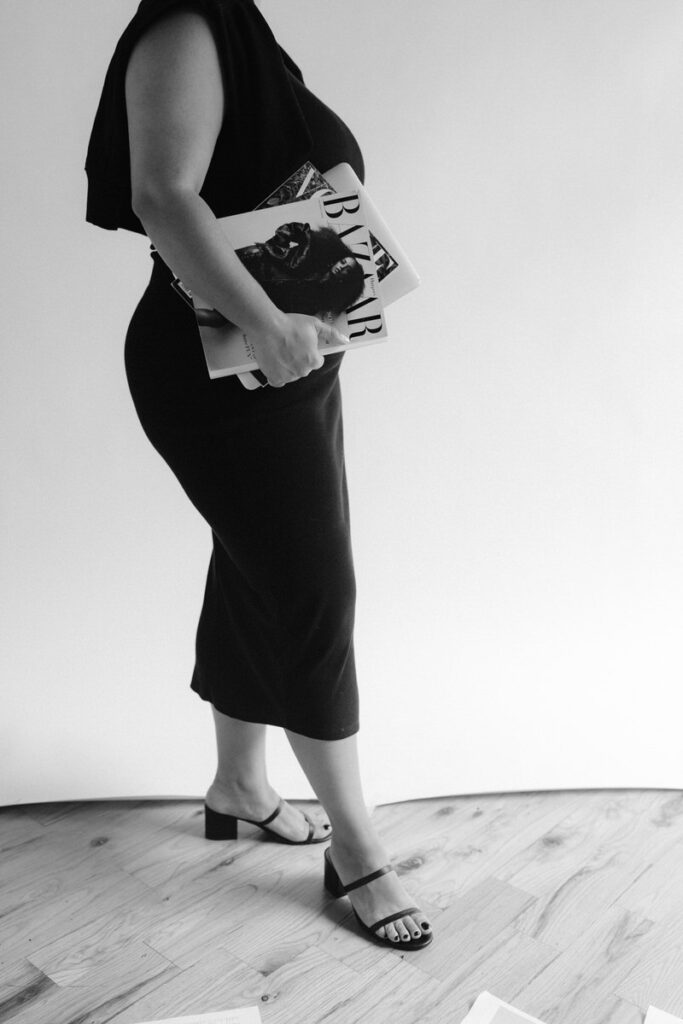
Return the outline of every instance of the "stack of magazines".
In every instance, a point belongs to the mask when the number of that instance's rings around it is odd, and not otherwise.
[[[387,339],[385,307],[419,285],[419,277],[400,245],[391,233],[352,168],[345,162],[322,174],[310,163],[306,163],[253,211],[221,218],[219,222],[237,255],[282,311],[313,314],[338,328],[349,340],[346,345],[320,342],[321,355],[373,344]],[[260,371],[249,338],[199,295],[190,292],[177,277],[171,285],[194,308],[209,375],[211,379],[236,374],[247,389],[265,386],[266,378]]]

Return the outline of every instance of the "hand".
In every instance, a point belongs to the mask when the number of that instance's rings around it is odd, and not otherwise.
[[[280,387],[306,376],[323,365],[324,359],[318,350],[318,341],[322,340],[335,344],[347,344],[349,339],[337,329],[314,316],[297,313],[283,313],[277,329],[268,332],[252,331],[248,336],[254,347],[258,364],[271,386]]]

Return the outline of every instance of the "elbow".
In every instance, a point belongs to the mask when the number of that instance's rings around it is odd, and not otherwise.
[[[160,215],[165,216],[180,202],[187,202],[188,198],[193,199],[198,198],[198,194],[195,190],[176,185],[147,183],[143,185],[133,186],[131,193],[131,208],[136,217],[145,225],[145,221],[156,218]]]
[[[134,190],[131,194],[131,208],[136,217],[140,220],[143,221],[145,207],[146,207],[145,195],[143,193]]]
[[[153,216],[154,210],[163,209],[167,202],[161,190],[147,186],[141,187],[133,188],[131,194],[131,208],[136,217],[144,224],[146,219]]]

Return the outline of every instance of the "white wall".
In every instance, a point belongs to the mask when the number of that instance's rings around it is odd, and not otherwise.
[[[346,357],[343,375],[348,466],[359,593],[357,651],[361,690],[361,753],[369,803],[463,792],[592,787],[683,787],[680,754],[683,579],[683,348],[681,344],[683,8],[677,0],[325,0],[265,0],[262,11],[315,90],[352,125],[365,154],[368,187],[423,275],[423,287],[389,310],[390,342]],[[106,63],[135,2],[93,5],[84,1],[3,0],[1,30],[4,334],[2,370],[2,644],[1,803],[90,797],[203,794],[214,767],[209,709],[189,689],[195,631],[210,548],[209,532],[139,428],[125,382],[122,338],[151,268],[144,239],[85,225],[85,149]],[[312,795],[280,729],[269,731],[271,782],[287,797]]]

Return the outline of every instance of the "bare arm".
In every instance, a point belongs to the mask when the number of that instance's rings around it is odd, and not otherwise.
[[[209,207],[199,195],[222,123],[224,98],[219,58],[211,29],[201,15],[190,10],[176,12],[151,27],[139,41],[130,57],[125,84],[129,131],[133,209],[162,257],[188,288],[206,298],[220,312],[247,333],[253,343],[261,370],[276,384],[297,379],[323,364],[317,348],[319,320],[300,314],[286,314],[279,310],[237,257]],[[324,325],[319,336],[333,332],[335,342],[343,339],[335,329]]]

